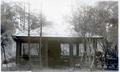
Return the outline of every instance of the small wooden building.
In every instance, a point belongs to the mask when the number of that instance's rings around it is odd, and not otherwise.
[[[93,62],[91,61],[95,55],[98,45],[97,47],[98,41],[102,40],[102,37],[42,37],[42,41],[41,48],[40,50],[40,37],[34,36],[30,36],[30,38],[27,37],[29,36],[13,36],[14,41],[15,39],[16,45],[16,63],[18,64],[22,64],[25,60],[26,62],[29,61],[33,64],[31,65],[37,65],[35,64],[41,65],[45,67],[64,67],[69,66],[67,67],[76,66],[83,65],[87,64],[88,66],[92,64],[86,62],[90,61],[88,62]],[[28,47],[28,46],[28,42],[30,42],[30,51]],[[30,57],[28,53],[30,52]]]

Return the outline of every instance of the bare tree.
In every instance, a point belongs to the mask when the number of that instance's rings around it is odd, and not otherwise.
[[[42,18],[42,23],[44,25],[42,25],[43,27],[47,25],[49,25],[49,23],[43,14],[41,18],[41,15],[40,14],[36,14],[31,12],[30,13],[23,8],[27,8],[23,6],[25,5],[21,3],[15,2],[16,3],[12,3],[2,2],[1,5],[1,36],[2,36],[1,40],[2,38],[1,42],[2,40],[1,45],[2,47],[1,48],[2,50],[6,50],[1,52],[7,52],[5,55],[7,54],[8,55],[8,52],[8,51],[11,51],[7,49],[13,48],[11,47],[9,48],[7,47],[8,45],[11,46],[13,42],[12,41],[12,34],[13,36],[16,32],[16,28],[17,29],[20,31],[27,31],[28,29],[27,24],[28,26],[28,20],[29,19],[29,20],[30,30],[33,30],[40,27],[41,20]],[[29,17],[30,18],[28,18],[28,15],[29,13]],[[11,55],[10,52],[9,54]]]
[[[72,17],[70,21],[74,26],[74,30],[78,32],[79,35],[85,37],[85,40],[88,35],[88,37],[93,36],[102,36],[104,38],[102,42],[103,44],[102,46],[104,50],[105,53],[108,48],[108,28],[111,28],[107,25],[109,25],[112,23],[110,22],[114,22],[114,19],[112,18],[114,14],[114,12],[113,14],[110,10],[106,9],[101,9],[97,7],[93,7],[87,6],[88,7],[79,8],[74,12],[73,13]]]

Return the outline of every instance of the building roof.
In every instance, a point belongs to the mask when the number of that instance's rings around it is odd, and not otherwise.
[[[81,41],[81,40],[86,38],[89,39],[87,38],[92,39],[102,39],[104,37],[42,37],[42,41],[46,41],[46,40],[50,41],[54,41],[67,42],[72,42],[70,41],[74,42]],[[40,41],[40,37],[38,36],[30,36],[30,38],[27,36],[13,36],[13,38],[15,41],[28,42],[30,39],[30,42],[39,42]]]

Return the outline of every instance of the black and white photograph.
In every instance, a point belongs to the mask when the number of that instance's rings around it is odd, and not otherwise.
[[[1,19],[0,17],[1,24],[0,28],[1,32],[1,71],[4,72],[119,72],[119,41],[118,37],[119,37],[118,33],[119,15],[118,17],[119,11],[119,1],[117,0],[1,0]]]

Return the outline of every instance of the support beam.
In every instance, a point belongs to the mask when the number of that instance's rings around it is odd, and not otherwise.
[[[18,41],[16,44],[16,63],[17,65],[20,61],[20,57],[21,51],[20,52],[21,48],[21,43]]]
[[[73,65],[73,44],[71,43],[69,43],[70,49],[70,66],[72,69]]]
[[[48,40],[46,38],[45,47],[45,61],[46,63],[45,64],[48,69]]]
[[[76,43],[76,46],[77,50],[76,48],[77,56],[79,56],[79,43]]]
[[[93,41],[93,47],[95,52],[94,57],[94,67],[96,67],[96,57],[97,45],[97,40],[95,38]]]
[[[82,61],[85,62],[86,62],[86,56],[87,52],[86,54],[87,48],[86,44],[87,46],[86,42],[86,39],[87,38],[83,39],[84,47],[84,52]],[[83,61],[83,59],[84,59],[84,60]]]

